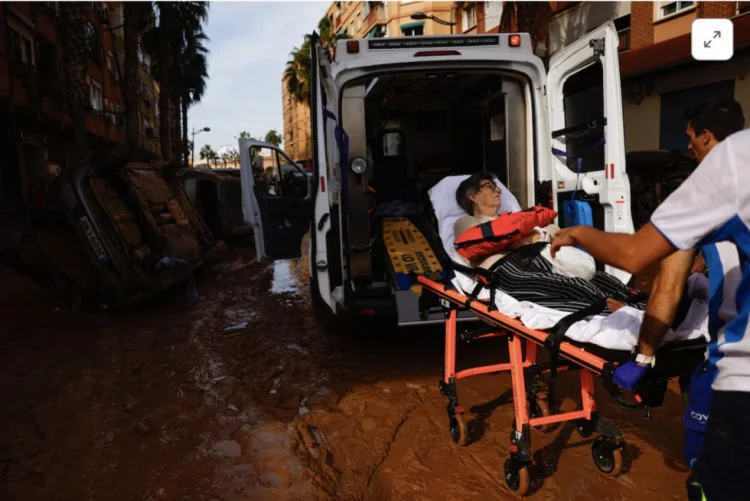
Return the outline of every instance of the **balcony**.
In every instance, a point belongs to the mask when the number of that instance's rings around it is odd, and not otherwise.
[[[364,25],[369,28],[374,24],[380,21],[385,20],[385,10],[383,6],[382,2],[367,2],[370,6],[369,12],[366,16],[364,21]]]

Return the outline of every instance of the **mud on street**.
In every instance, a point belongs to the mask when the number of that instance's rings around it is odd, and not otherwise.
[[[1,299],[4,327],[0,336],[0,500],[143,500],[515,500],[503,481],[503,465],[508,453],[513,410],[509,374],[480,376],[459,383],[460,399],[471,420],[473,441],[463,449],[450,442],[444,399],[438,391],[443,352],[442,329],[406,330],[363,324],[347,332],[327,332],[316,324],[309,303],[304,260],[271,264],[256,262],[247,247],[233,246],[230,259],[197,275],[198,301],[192,304],[178,291],[141,311],[79,316],[58,308],[43,292],[2,268],[1,280],[12,285]],[[674,386],[650,423],[639,412],[629,413],[614,408],[599,387],[598,404],[601,415],[621,425],[633,460],[629,473],[613,479],[600,474],[591,460],[590,439],[581,439],[570,422],[547,434],[533,433],[535,500],[684,500],[682,403]],[[501,341],[489,340],[459,347],[459,364],[475,364],[508,358]],[[560,392],[567,397],[562,408],[572,408],[578,391],[576,379],[563,374]]]

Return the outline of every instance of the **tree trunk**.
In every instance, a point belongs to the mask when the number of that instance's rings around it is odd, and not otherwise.
[[[60,37],[62,44],[62,55],[64,71],[64,90],[68,111],[72,121],[74,141],[74,162],[79,162],[86,158],[88,151],[86,120],[87,111],[90,104],[89,99],[89,87],[86,81],[88,58],[88,50],[84,28],[87,21],[84,10],[84,4],[80,2],[61,2],[60,7]]]
[[[124,64],[123,93],[126,116],[126,136],[129,153],[132,160],[136,161],[140,160],[140,125],[138,99],[139,99],[138,70],[139,23],[141,4],[137,2],[124,2]]]
[[[181,123],[181,111],[180,100],[176,92],[172,100],[172,107],[174,114],[173,132],[172,135],[173,139],[172,152],[172,159],[178,162],[181,162],[183,158],[183,153],[181,137],[182,130]]]
[[[184,153],[184,165],[187,166],[190,153],[190,144],[188,140],[188,98],[186,95],[181,98],[182,114],[182,137]],[[194,145],[191,146],[194,148]]]

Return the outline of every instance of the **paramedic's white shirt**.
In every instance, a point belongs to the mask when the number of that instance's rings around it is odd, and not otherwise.
[[[684,250],[703,245],[714,252],[704,252],[710,274],[723,276],[723,285],[712,290],[710,300],[712,341],[709,346],[709,356],[719,370],[712,388],[723,391],[750,391],[750,130],[745,130],[728,137],[710,152],[691,176],[657,208],[651,219],[652,224],[677,248]],[[737,248],[737,254],[722,252],[722,246],[714,247],[706,244],[731,241]]]

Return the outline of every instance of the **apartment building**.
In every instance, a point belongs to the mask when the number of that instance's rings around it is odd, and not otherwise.
[[[52,171],[72,165],[73,133],[70,118],[64,110],[62,51],[57,31],[59,4],[55,2],[6,2],[0,5],[0,122],[13,126],[5,129],[0,138],[0,214],[23,210],[36,186],[48,184]],[[86,82],[90,108],[86,118],[89,148],[93,151],[113,149],[126,144],[122,82],[123,62],[122,4],[118,2],[85,2],[87,21],[85,28],[88,69]],[[157,157],[159,152],[158,133],[158,87],[149,74],[147,58],[141,56],[140,80],[142,148]]]
[[[455,8],[453,2],[408,1],[394,2],[376,2],[339,1],[331,3],[325,15],[330,18],[334,30],[340,34],[345,34],[352,38],[367,38],[434,35],[446,35],[459,32],[458,21],[454,19]],[[284,131],[284,149],[293,159],[302,163],[308,162],[312,157],[310,111],[305,104],[297,102],[288,92],[282,76],[282,100]],[[425,18],[414,14],[423,13]]]

